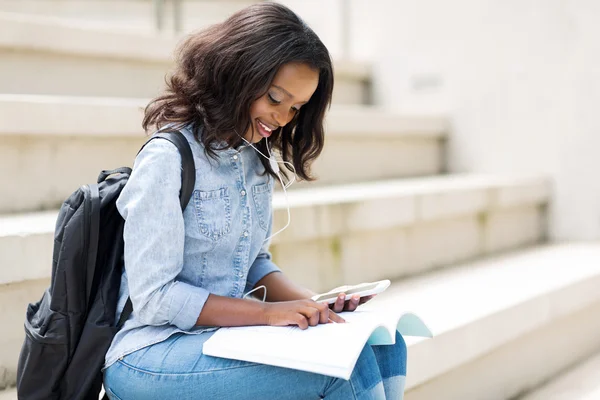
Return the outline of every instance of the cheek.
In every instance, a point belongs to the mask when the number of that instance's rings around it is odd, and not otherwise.
[[[250,115],[252,119],[254,119],[267,112],[268,108],[268,104],[265,100],[261,98],[253,102],[250,108]]]

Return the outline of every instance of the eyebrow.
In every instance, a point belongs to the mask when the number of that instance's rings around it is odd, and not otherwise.
[[[275,85],[273,84],[272,86],[280,90],[285,93],[288,97],[294,98],[294,96],[289,92],[283,88],[277,85]],[[300,102],[300,104],[305,104],[309,101],[302,101],[304,102]]]

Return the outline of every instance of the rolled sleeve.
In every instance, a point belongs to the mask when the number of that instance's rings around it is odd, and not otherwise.
[[[183,330],[192,329],[210,293],[205,289],[176,280],[183,268],[185,231],[183,215],[178,197],[181,187],[181,157],[176,147],[166,140],[156,139],[145,146],[136,159],[132,173],[128,182],[117,200],[117,208],[125,220],[124,233],[124,262],[129,293],[133,307],[133,316],[145,325],[174,325]]]
[[[171,290],[174,290],[171,299],[171,304],[169,308],[169,319],[172,324],[184,330],[190,330],[195,326],[199,315],[199,312],[203,307],[210,293],[207,290],[190,285],[183,282],[175,282]]]

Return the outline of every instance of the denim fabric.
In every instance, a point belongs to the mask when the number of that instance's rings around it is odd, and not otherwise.
[[[215,332],[207,332],[197,335],[175,334],[165,341],[127,355],[104,371],[105,388],[111,400],[146,400],[227,399],[231,400],[242,399],[317,399],[322,398],[332,400],[367,399],[386,399],[401,400],[403,396],[406,368],[406,346],[402,337],[397,333],[395,345],[372,346],[367,345],[363,348],[350,379],[346,380],[290,369],[202,355],[203,344]]]
[[[117,201],[118,210],[125,220],[124,235],[124,269],[117,313],[117,319],[129,295],[133,305],[133,313],[115,337],[106,355],[105,368],[127,354],[165,340],[175,333],[199,334],[216,328],[194,326],[210,292],[217,295],[239,298],[267,274],[279,270],[272,262],[265,239],[271,234],[273,179],[267,175],[254,149],[248,146],[219,151],[216,160],[208,157],[189,129],[182,129],[191,146],[196,166],[196,182],[192,198],[182,214],[178,195],[181,187],[181,158],[176,147],[166,140],[156,139],[150,142],[136,158],[131,176]]]

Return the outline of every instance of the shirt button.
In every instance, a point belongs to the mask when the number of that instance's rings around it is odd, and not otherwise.
[[[235,160],[239,159],[238,158],[238,155],[234,155],[233,158]]]
[[[243,277],[244,276],[243,272],[240,272],[239,275],[239,277]]]
[[[246,195],[246,191],[244,190],[243,190],[240,192],[242,196],[245,196]]]
[[[246,230],[243,234],[244,237],[248,237],[248,233]]]

